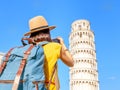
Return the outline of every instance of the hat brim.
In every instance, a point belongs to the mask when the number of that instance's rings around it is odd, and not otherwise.
[[[24,34],[24,36],[28,36],[32,33],[40,31],[45,29],[54,30],[52,29],[56,28],[56,26],[50,26],[46,27],[40,28],[39,29],[28,32]]]

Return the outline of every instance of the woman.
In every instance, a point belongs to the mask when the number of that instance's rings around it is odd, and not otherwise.
[[[38,43],[37,44],[44,41],[48,41],[49,43],[43,46],[45,57],[45,66],[44,64],[45,79],[46,87],[50,87],[50,90],[58,90],[59,86],[59,84],[57,83],[59,83],[57,75],[57,68],[56,63],[59,58],[64,62],[67,66],[72,67],[74,64],[72,57],[69,52],[64,43],[63,39],[60,37],[57,38],[58,41],[59,39],[59,43],[53,42],[50,36],[50,30],[54,29],[56,27],[54,26],[48,26],[48,24],[44,17],[42,16],[37,16],[33,18],[29,21],[30,30],[31,31],[27,33],[23,36],[30,36],[30,37],[34,43]],[[48,86],[49,84],[50,82],[50,86]]]

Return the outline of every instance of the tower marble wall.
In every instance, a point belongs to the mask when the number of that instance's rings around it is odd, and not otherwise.
[[[1,53],[0,51],[0,63],[1,65],[1,60],[4,54],[5,53]]]
[[[70,76],[70,90],[99,90],[98,73],[97,65],[96,52],[95,45],[94,34],[90,29],[90,25],[89,21],[85,20],[77,20],[73,22],[71,26],[71,32],[69,38],[69,49],[73,57],[74,61],[74,67],[70,68],[70,72],[69,70]]]

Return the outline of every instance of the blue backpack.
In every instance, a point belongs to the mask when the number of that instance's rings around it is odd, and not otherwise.
[[[3,58],[3,62],[0,67],[0,90],[49,90],[49,86],[51,81],[49,81],[49,83],[48,87],[45,86],[45,82],[44,67],[44,51],[42,47],[42,45],[49,43],[47,42],[42,42],[37,45],[29,44],[22,47],[18,47],[13,49],[13,47]],[[52,76],[51,77],[52,79]]]

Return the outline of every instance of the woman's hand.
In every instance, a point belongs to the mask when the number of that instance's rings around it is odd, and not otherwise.
[[[60,37],[57,37],[57,38],[60,42],[60,44],[64,44],[64,40]]]

